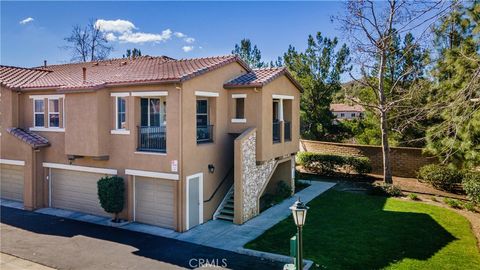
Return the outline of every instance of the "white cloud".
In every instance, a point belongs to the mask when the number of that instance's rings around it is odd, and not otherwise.
[[[184,52],[189,52],[193,50],[195,48],[192,46],[183,46],[182,49]]]
[[[25,18],[25,19],[20,21],[19,23],[23,25],[31,22],[35,20],[31,17],[27,17],[29,18]]]
[[[104,32],[110,32],[125,33],[130,32],[135,29],[136,29],[135,25],[131,22],[126,20],[116,19],[118,20],[108,20],[98,19],[95,23],[95,27],[101,31]]]
[[[178,38],[184,38],[187,36],[183,33],[179,32],[175,32],[174,35]]]
[[[118,39],[117,38],[115,34],[113,33],[107,33],[105,36],[106,40],[112,42],[110,41],[114,41]]]
[[[189,37],[188,37],[184,39],[186,43],[192,44],[191,43],[195,42],[195,38]]]
[[[127,32],[118,37],[118,40],[122,42],[131,43],[138,43],[155,42],[159,42],[168,40],[171,38],[172,32],[170,29],[166,29],[160,34],[145,33],[139,32],[133,33]]]

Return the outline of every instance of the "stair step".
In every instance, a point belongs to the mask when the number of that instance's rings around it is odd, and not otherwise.
[[[232,203],[233,204],[234,203],[234,199],[230,198],[227,200],[227,203]]]
[[[232,208],[234,208],[234,204],[232,203],[227,203],[223,206],[225,207]]]
[[[224,208],[224,210],[223,208],[220,212],[220,214],[226,214],[233,215],[234,213],[234,211],[229,209]]]
[[[230,221],[233,221],[233,216],[229,216],[221,214],[216,217],[219,219]]]

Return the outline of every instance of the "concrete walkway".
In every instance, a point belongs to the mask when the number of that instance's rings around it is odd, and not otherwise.
[[[211,220],[188,231],[177,236],[176,239],[188,242],[222,249],[237,252],[241,250],[245,244],[255,239],[269,229],[287,217],[291,215],[291,211],[289,208],[299,196],[303,202],[308,202],[329,189],[336,183],[312,181],[309,187],[297,193],[292,197],[268,209],[256,217],[241,225],[237,225],[230,222],[219,220]]]
[[[5,253],[0,253],[0,269],[5,270],[54,270],[54,268],[52,268],[33,262],[13,256],[10,255]]]

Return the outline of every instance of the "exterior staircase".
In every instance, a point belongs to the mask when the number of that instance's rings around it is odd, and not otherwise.
[[[214,215],[214,219],[219,219],[228,221],[233,222],[234,216],[234,190],[233,186],[232,186],[221,203]]]

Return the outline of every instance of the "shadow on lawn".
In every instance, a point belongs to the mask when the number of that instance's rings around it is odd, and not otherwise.
[[[42,214],[33,212],[15,209],[1,206],[1,223],[39,234],[58,236],[71,238],[79,235],[134,247],[136,251],[132,252],[133,254],[168,263],[187,268],[193,268],[190,259],[207,259],[210,263],[218,262],[222,266],[222,259],[226,259],[228,268],[231,269],[283,269],[283,263],[269,261],[232,252],[184,242],[177,240],[136,232],[77,221]],[[35,260],[34,252],[39,251],[48,254],[49,250],[36,250],[44,248],[40,244],[37,248],[34,242],[32,242],[30,247],[26,248],[25,254],[16,254],[26,259]],[[91,240],[90,245],[102,245],[101,248],[114,250],[111,244]],[[106,251],[108,256],[105,260],[112,260],[120,258],[121,254],[117,254],[113,251]],[[76,254],[63,254],[63,256],[75,257]],[[199,261],[193,261],[193,267]],[[2,235],[2,237],[8,237],[12,238],[12,236]]]
[[[304,247],[305,257],[313,260],[323,268],[330,269],[380,269],[405,258],[426,260],[432,256],[456,238],[452,235],[427,214],[384,210],[385,203],[387,198],[382,197],[361,195],[331,190],[311,202],[304,232]],[[295,233],[295,227],[292,221],[288,218],[254,241],[248,244],[249,248],[265,250],[266,245],[272,251],[288,254],[288,238]]]

